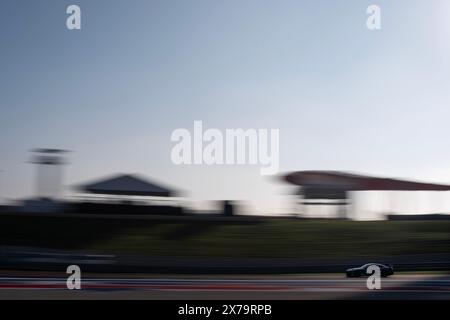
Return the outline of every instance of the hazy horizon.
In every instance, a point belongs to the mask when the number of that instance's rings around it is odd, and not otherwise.
[[[272,177],[260,176],[259,166],[176,166],[170,161],[171,133],[178,128],[192,129],[195,120],[201,120],[207,128],[232,129],[237,128],[280,129],[280,174],[295,170],[338,170],[450,184],[450,149],[446,147],[450,129],[447,123],[450,116],[450,3],[444,0],[428,1],[348,1],[341,3],[326,1],[260,1],[256,0],[238,1],[117,1],[2,1],[0,13],[0,38],[3,42],[0,57],[0,127],[0,199],[32,197],[34,176],[29,150],[38,147],[71,149],[65,171],[64,185],[72,185],[117,173],[136,173],[186,191],[196,205],[201,206],[211,200],[227,199],[246,200],[248,212],[280,213],[290,211],[292,204],[285,194],[293,188]],[[438,203],[426,208],[428,201],[405,198],[405,210],[412,210],[418,201],[425,211],[450,211],[450,197],[446,192]],[[65,8],[71,4],[80,5],[82,12],[82,30],[67,31]],[[366,28],[366,9],[371,3],[381,6],[382,30],[371,31]],[[363,200],[370,207],[373,200]]]

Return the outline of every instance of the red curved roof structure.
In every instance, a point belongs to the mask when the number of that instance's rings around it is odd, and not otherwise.
[[[450,185],[429,183],[420,182],[397,179],[390,178],[376,177],[366,175],[362,175],[336,171],[296,171],[283,176],[284,180],[292,184],[304,187],[330,187],[339,189],[343,189],[351,191],[373,191],[377,190],[396,191],[450,191]]]

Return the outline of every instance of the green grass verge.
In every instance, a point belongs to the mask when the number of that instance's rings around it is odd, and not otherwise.
[[[0,216],[0,237],[1,245],[12,245],[84,250],[108,253],[142,254],[156,256],[199,256],[222,257],[252,257],[333,258],[337,258],[426,254],[448,254],[450,246],[450,221],[413,221],[409,222],[391,221],[358,222],[354,221],[306,221],[291,219],[272,219],[259,223],[179,222],[145,220],[98,219]]]

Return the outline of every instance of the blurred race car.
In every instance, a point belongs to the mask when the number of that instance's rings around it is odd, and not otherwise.
[[[387,277],[394,274],[394,270],[392,265],[386,265],[378,263],[369,263],[359,267],[351,268],[347,269],[346,272],[347,277],[355,277],[368,276],[372,274],[367,272],[368,268],[372,265],[376,265],[380,268],[380,272],[382,277]]]

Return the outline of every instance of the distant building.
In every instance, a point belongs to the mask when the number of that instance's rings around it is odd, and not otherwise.
[[[389,215],[388,214],[387,219],[391,221],[449,221],[450,219],[450,214],[397,214],[393,215]]]
[[[27,199],[22,201],[22,205],[18,209],[19,212],[34,213],[55,213],[62,212],[66,209],[67,205],[62,202],[53,200],[49,198],[38,198],[34,199]]]
[[[78,213],[125,214],[151,214],[174,215],[183,214],[183,208],[179,206],[173,198],[179,196],[180,192],[168,187],[141,177],[136,175],[124,174],[114,176],[102,179],[86,184],[81,185],[75,188],[83,194],[82,202],[73,203],[71,211]]]
[[[38,149],[32,149],[33,155],[32,163],[34,163],[36,167],[36,178],[35,182],[36,186],[36,198],[56,199],[61,195],[63,174],[63,165],[66,164],[66,160],[64,156],[68,151],[59,149],[46,149],[40,148]]]
[[[177,195],[176,191],[167,187],[137,176],[128,174],[121,174],[113,177],[102,179],[98,181],[80,186],[76,189],[86,193],[104,195],[123,196],[136,196],[159,197],[173,197]]]
[[[301,210],[303,214],[307,213],[309,206],[334,206],[339,207],[337,217],[342,218],[348,218],[348,206],[351,205],[350,196],[350,192],[361,191],[450,191],[450,185],[429,183],[417,182],[397,179],[376,177],[336,171],[296,171],[283,176],[283,180],[299,187],[297,194],[300,198]]]

